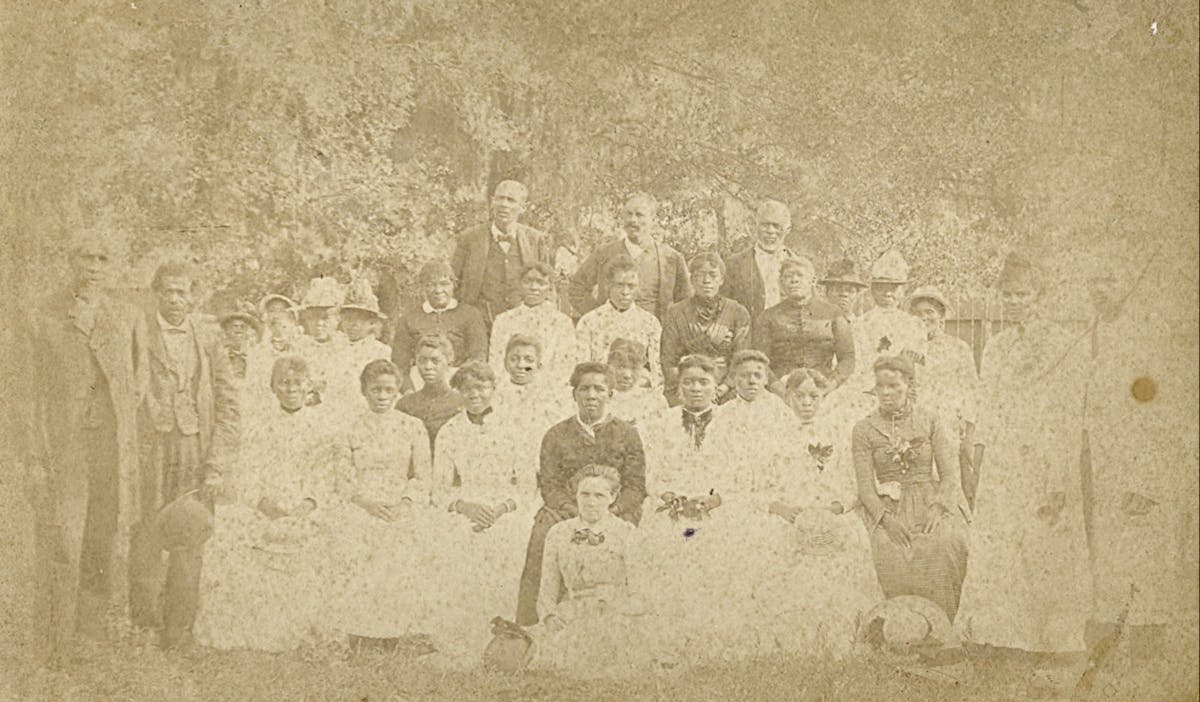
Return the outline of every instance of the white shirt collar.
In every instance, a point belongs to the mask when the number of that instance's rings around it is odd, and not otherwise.
[[[576,411],[575,418],[577,422],[590,436],[595,437],[595,429],[608,421],[610,416],[606,409],[605,414],[597,421],[591,424],[586,423]]]
[[[180,325],[173,325],[163,317],[161,313],[156,313],[157,321],[160,331],[175,330],[185,332],[189,332],[187,316]]]
[[[427,300],[422,303],[423,311],[427,314],[442,313],[452,311],[458,307],[458,301],[452,298],[448,305],[444,308],[440,310],[435,310]]]

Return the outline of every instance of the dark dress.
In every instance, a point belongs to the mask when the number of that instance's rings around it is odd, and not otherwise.
[[[970,513],[961,490],[956,437],[931,413],[909,406],[897,413],[886,416],[879,410],[855,424],[852,435],[853,459],[864,521],[869,533],[877,575],[885,596],[918,595],[941,606],[952,621],[956,614],[967,561],[968,542],[967,521]],[[894,543],[880,523],[885,514],[892,514],[910,533],[912,545],[907,549]],[[937,509],[948,514],[929,535],[921,533]],[[938,478],[933,474],[936,462]]]
[[[751,346],[769,356],[773,376],[779,378],[796,369],[803,367],[815,369],[840,383],[853,373],[855,366],[854,338],[849,323],[839,308],[823,300],[815,299],[804,304],[786,298],[778,304],[765,310],[755,319],[752,330]]]

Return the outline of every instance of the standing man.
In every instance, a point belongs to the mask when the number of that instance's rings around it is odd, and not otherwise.
[[[104,613],[111,595],[113,547],[133,522],[138,492],[136,414],[144,389],[144,324],[137,311],[111,297],[105,288],[115,258],[116,248],[99,234],[77,236],[69,250],[73,279],[67,287],[34,304],[18,338],[20,358],[27,359],[29,372],[20,376],[28,385],[16,389],[16,400],[26,402],[24,434],[27,487],[36,521],[37,581],[35,649],[40,660],[57,667],[66,661],[74,632],[96,639],[104,637]]]
[[[607,366],[603,363],[585,362],[576,366],[570,380],[578,414],[551,427],[542,439],[537,484],[544,502],[536,515],[528,546],[518,597],[517,623],[522,626],[532,626],[538,622],[537,603],[541,579],[543,551],[547,533],[554,524],[577,515],[577,507],[569,486],[570,476],[587,464],[608,465],[616,468],[621,476],[620,494],[611,509],[615,515],[635,525],[640,521],[645,493],[645,458],[639,433],[632,425],[609,415],[608,406],[612,393],[609,383]]]
[[[650,195],[638,193],[627,198],[622,211],[622,220],[626,235],[618,239],[602,244],[583,263],[572,278],[570,289],[571,304],[576,315],[581,316],[605,303],[609,298],[605,273],[613,260],[621,256],[628,256],[635,263],[639,284],[635,299],[637,305],[661,320],[671,304],[689,297],[692,291],[686,263],[680,253],[667,244],[657,241],[654,235],[657,203]]]
[[[239,441],[240,412],[228,360],[218,340],[191,317],[196,276],[189,264],[169,261],[158,268],[151,283],[158,307],[148,316],[148,394],[138,416],[141,445],[141,521],[134,528],[130,549],[130,610],[134,625],[161,628],[160,643],[165,648],[187,647],[191,642],[192,628],[198,608],[200,572],[204,544],[211,532],[211,516],[189,493],[207,501],[235,456]],[[164,574],[162,552],[170,553]]]
[[[783,245],[792,225],[790,212],[784,203],[769,199],[761,204],[756,213],[755,245],[741,252],[730,256],[726,266],[727,272],[722,295],[739,303],[748,310],[754,320],[763,310],[778,304],[782,299],[779,282],[780,266],[784,259],[795,255]]]
[[[525,210],[528,190],[521,182],[506,179],[495,187],[490,202],[491,219],[488,223],[468,230],[459,236],[451,261],[451,267],[458,284],[455,292],[457,301],[479,308],[483,312],[488,329],[495,317],[519,304],[522,298],[521,279],[526,268],[538,261],[551,265],[553,255],[547,235],[517,221]]]

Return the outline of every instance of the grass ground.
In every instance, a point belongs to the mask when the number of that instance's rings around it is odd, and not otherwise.
[[[754,662],[678,670],[624,680],[583,681],[542,670],[509,677],[480,671],[446,672],[426,660],[372,655],[355,658],[301,653],[281,655],[197,650],[186,654],[162,652],[150,643],[118,632],[112,644],[85,646],[66,671],[50,672],[31,666],[26,646],[31,598],[29,568],[32,552],[25,526],[30,517],[15,485],[0,470],[0,700],[342,700],[360,702],[395,700],[554,700],[745,700],[964,700],[1067,699],[1080,670],[1036,671],[1026,661],[973,659],[943,668],[924,668],[891,662],[867,654],[838,663],[779,655]],[[1162,658],[1132,661],[1120,652],[1099,676],[1088,700],[1196,700],[1198,692],[1194,633],[1167,643]]]

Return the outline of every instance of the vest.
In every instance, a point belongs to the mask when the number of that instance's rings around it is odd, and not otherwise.
[[[485,314],[491,319],[516,305],[521,299],[520,282],[523,268],[519,248],[515,240],[509,246],[507,254],[503,250],[489,233],[489,244],[479,299],[483,304]]]

